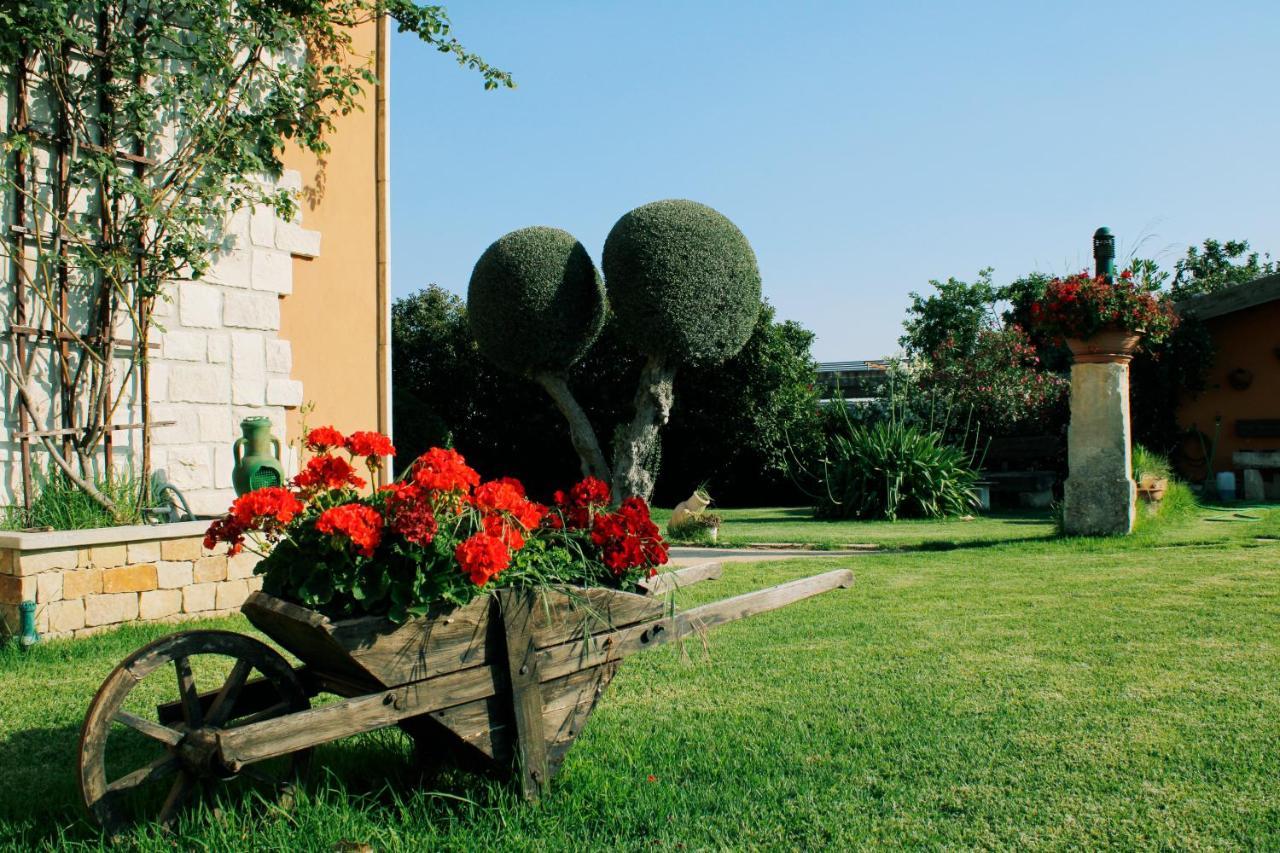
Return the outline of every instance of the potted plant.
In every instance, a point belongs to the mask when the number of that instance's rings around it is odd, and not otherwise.
[[[1067,344],[1076,363],[1127,363],[1144,339],[1150,344],[1164,340],[1176,326],[1178,318],[1167,298],[1140,285],[1128,270],[1114,280],[1081,272],[1063,279],[1055,278],[1047,285],[1043,297],[1032,304],[1030,310],[1032,322],[1040,330]]]
[[[718,541],[718,531],[722,521],[722,517],[714,513],[702,512],[685,517],[679,524],[669,523],[668,528],[668,534],[672,537],[682,541],[699,543],[714,544]]]
[[[1139,499],[1148,504],[1157,505],[1163,498],[1167,490],[1172,471],[1167,459],[1156,453],[1148,450],[1141,445],[1134,444],[1132,452],[1133,477],[1137,485],[1137,492]]]

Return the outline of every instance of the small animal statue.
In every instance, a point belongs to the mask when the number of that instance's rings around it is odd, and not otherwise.
[[[677,504],[668,523],[668,531],[679,528],[703,512],[709,505],[711,501],[710,497],[703,489],[698,489],[687,499]]]

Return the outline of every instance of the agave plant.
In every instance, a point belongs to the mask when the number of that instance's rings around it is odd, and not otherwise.
[[[814,514],[824,518],[857,518],[862,519],[937,518],[960,515],[978,507],[976,488],[978,475],[973,466],[971,453],[945,442],[941,433],[904,422],[902,418],[892,417],[869,426],[851,424],[846,434],[833,436],[829,458],[825,460],[823,481]]]

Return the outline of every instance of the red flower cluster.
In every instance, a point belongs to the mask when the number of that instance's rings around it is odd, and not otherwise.
[[[511,559],[510,549],[501,539],[486,532],[479,532],[458,544],[455,549],[455,558],[463,572],[478,586],[482,586],[509,566]]]
[[[304,445],[313,452],[322,453],[326,452],[330,449],[343,447],[346,442],[345,436],[332,426],[325,426],[312,429],[305,434]]]
[[[455,450],[442,448],[431,448],[414,463],[410,471],[413,481],[422,488],[441,492],[464,491],[479,484],[479,476]]]
[[[551,516],[550,525],[557,528],[564,526],[577,529],[586,529],[591,527],[594,514],[608,506],[611,496],[609,485],[594,477],[587,477],[570,489],[568,494],[558,489],[554,494],[554,501],[561,514],[557,516]]]
[[[371,458],[394,456],[397,452],[390,439],[386,436],[374,431],[356,431],[345,439],[345,448],[354,456]]]
[[[244,535],[251,530],[261,531],[269,537],[279,536],[289,522],[304,509],[303,504],[287,489],[280,487],[268,487],[252,491],[240,497],[232,504],[229,514],[213,522],[207,532],[204,541],[205,547],[211,549],[221,542],[229,544],[228,555],[234,555],[243,550]]]
[[[423,546],[430,544],[438,529],[433,509],[420,488],[414,483],[398,482],[384,488],[383,491],[389,493],[386,505],[389,528],[404,537],[407,541]]]
[[[614,513],[602,513],[595,516],[591,529],[591,541],[601,548],[604,564],[617,575],[621,575],[628,570],[644,566],[650,566],[649,575],[656,574],[656,566],[666,563],[668,559],[668,548],[662,539],[658,528],[651,520],[649,508],[642,498],[630,497],[623,501],[618,511]]]
[[[349,503],[325,510],[316,521],[316,529],[322,533],[345,536],[357,549],[360,554],[371,558],[382,540],[383,517],[371,507],[358,503]]]
[[[1061,279],[1055,279],[1048,284],[1043,297],[1032,304],[1029,309],[1032,322],[1042,331],[1057,338],[1087,339],[1107,328],[1142,333],[1149,342],[1161,341],[1177,326],[1178,318],[1167,298],[1141,287],[1127,270],[1115,282],[1083,272]]]
[[[334,490],[349,486],[360,488],[367,484],[365,480],[355,474],[355,470],[346,459],[326,453],[310,459],[304,469],[292,479],[292,484],[305,492],[322,489]]]

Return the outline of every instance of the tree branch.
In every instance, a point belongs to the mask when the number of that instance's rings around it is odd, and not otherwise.
[[[569,388],[564,373],[541,372],[532,377],[543,387],[564,416],[569,425],[571,441],[580,458],[583,476],[594,476],[608,482],[610,478],[610,470],[589,419]]]

